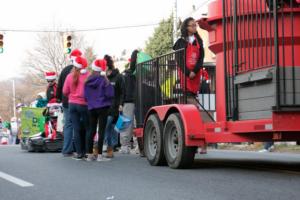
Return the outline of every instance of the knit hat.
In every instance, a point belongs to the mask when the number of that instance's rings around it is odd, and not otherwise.
[[[75,67],[82,70],[79,71],[83,74],[87,72],[87,71],[86,69],[88,64],[86,58],[82,57],[76,57],[73,61],[74,68]]]
[[[45,79],[48,80],[55,80],[57,77],[55,72],[45,72]]]

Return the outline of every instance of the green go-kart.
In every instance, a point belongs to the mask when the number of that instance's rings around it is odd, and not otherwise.
[[[22,121],[21,126],[22,133],[20,142],[21,144],[21,149],[26,150],[29,152],[61,152],[63,145],[63,133],[56,130],[57,124],[58,113],[62,113],[62,109],[61,105],[57,104],[50,104],[45,108],[30,108],[26,107],[22,108],[22,112],[21,121]]]

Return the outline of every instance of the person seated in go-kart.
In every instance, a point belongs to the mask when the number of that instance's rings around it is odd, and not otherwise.
[[[57,132],[57,120],[59,113],[62,113],[62,105],[58,103],[49,103],[48,102],[47,107],[44,111],[43,114],[45,118],[45,126],[44,136],[49,139],[53,139],[52,140],[56,139],[58,135]]]
[[[48,103],[56,103],[57,101],[56,94],[57,94],[56,90],[57,92],[57,86],[56,79],[57,77],[55,72],[46,72],[45,75],[45,79],[47,80],[48,84],[46,92],[46,96]]]

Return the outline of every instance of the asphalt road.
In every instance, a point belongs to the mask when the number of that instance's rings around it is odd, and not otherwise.
[[[229,200],[254,200],[259,199],[274,200],[281,199],[295,200],[300,198],[300,155],[288,154],[265,154],[229,151],[211,151],[206,155],[199,157],[192,169],[184,170],[173,170],[167,167],[151,167],[145,158],[141,158],[136,155],[117,155],[113,161],[104,163],[77,161],[67,158],[63,158],[59,153],[29,153],[21,151],[19,147],[0,146],[0,200],[112,200]],[[6,176],[12,176],[33,185],[26,187],[21,187],[16,180]]]

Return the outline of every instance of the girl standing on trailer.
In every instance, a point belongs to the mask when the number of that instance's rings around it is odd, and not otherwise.
[[[173,47],[173,50],[185,49],[185,61],[185,66],[183,66],[183,62],[178,62],[179,61],[184,59],[177,59],[177,62],[180,68],[179,73],[181,83],[181,87],[185,87],[182,89],[186,92],[187,98],[187,103],[192,104],[198,107],[197,95],[201,82],[201,68],[203,67],[204,53],[203,42],[197,31],[197,25],[195,20],[192,17],[185,19],[181,27],[181,38],[179,38]],[[206,143],[202,148],[200,153],[205,155],[206,151]],[[185,75],[185,80],[184,78]],[[185,81],[186,78],[186,83]]]
[[[181,27],[181,38],[178,39],[173,47],[173,50],[185,49],[185,58],[186,62],[184,67],[180,64],[182,63],[178,63],[180,68],[179,71],[180,72],[181,86],[185,85],[182,77],[185,76],[186,80],[186,85],[187,103],[197,105],[196,96],[200,86],[200,77],[201,75],[200,70],[203,66],[204,54],[203,42],[197,31],[197,25],[194,19],[190,17],[190,18],[185,19]]]

